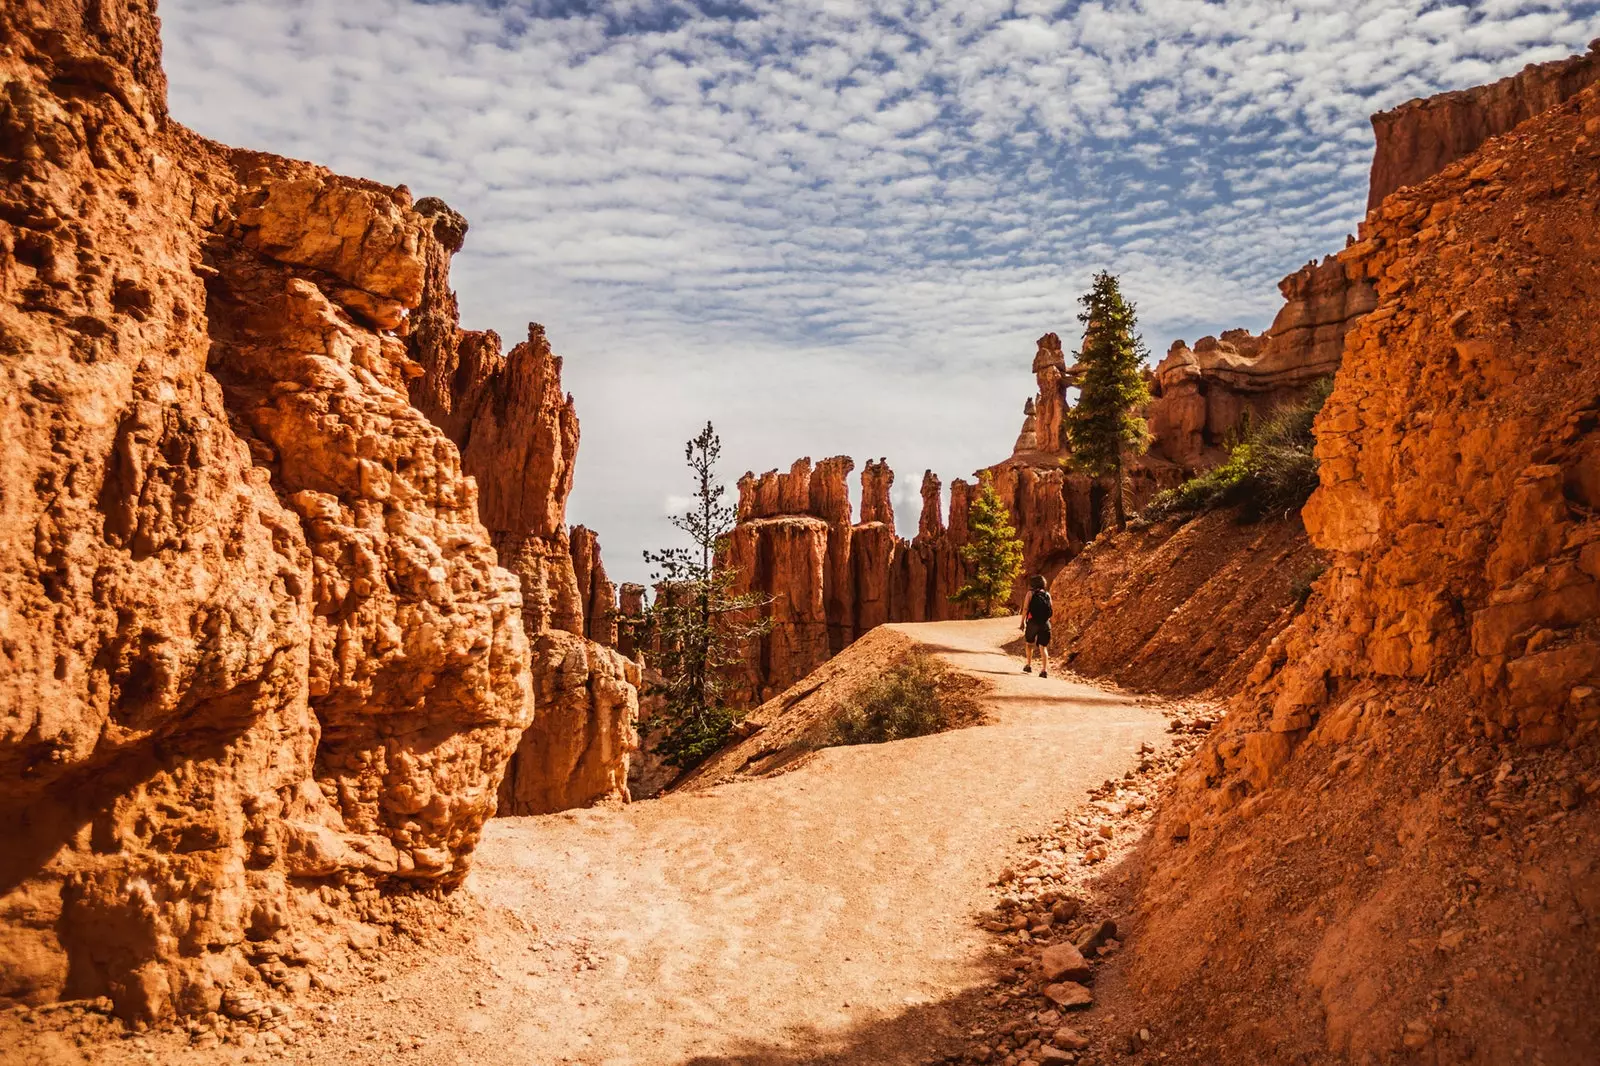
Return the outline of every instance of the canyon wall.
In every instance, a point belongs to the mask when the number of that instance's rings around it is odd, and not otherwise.
[[[1600,368],[1592,357],[1600,299],[1600,85],[1594,85],[1380,202],[1340,262],[1373,285],[1379,303],[1350,330],[1334,390],[1316,424],[1321,485],[1302,512],[1310,543],[1331,560],[1302,613],[1268,645],[1216,730],[1181,776],[1148,847],[1125,980],[1155,1017],[1204,1040],[1205,1057],[1227,1060],[1273,1046],[1283,1058],[1364,1060],[1588,1062],[1600,1036],[1590,1004],[1600,969],[1588,931],[1600,921]],[[1503,85],[1486,94],[1450,94],[1449,108],[1477,98],[1496,108]]]
[[[30,1003],[105,996],[130,1020],[217,1010],[225,990],[300,989],[343,966],[350,921],[404,923],[461,880],[508,763],[527,747],[538,676],[543,760],[578,791],[620,793],[629,721],[628,665],[542,627],[584,628],[562,514],[577,426],[537,335],[502,360],[493,335],[459,334],[446,270],[466,223],[441,203],[318,167],[203,141],[167,118],[157,25],[145,3],[36,1],[1,9],[0,374],[0,425],[12,452],[0,479],[0,810],[11,828],[0,862],[0,999]],[[571,754],[579,721],[615,725],[609,737]]]
[[[615,589],[606,576],[596,533],[581,526],[569,531],[565,515],[581,433],[574,402],[561,386],[562,359],[554,354],[542,325],[529,323],[527,338],[505,353],[496,332],[460,330],[455,296],[448,284],[450,259],[464,244],[468,223],[436,198],[426,198],[417,207],[430,221],[436,239],[426,244],[420,307],[399,326],[415,366],[410,384],[410,401],[458,445],[462,468],[478,484],[478,510],[501,564],[519,577],[523,626],[533,648],[532,672],[537,710],[534,724],[521,736],[499,792],[499,814],[536,815],[627,797],[628,758],[637,749],[638,665],[610,649],[616,642]]]
[[[129,1019],[216,1010],[225,988],[304,985],[344,944],[338,918],[382,918],[410,892],[460,882],[505,764],[534,711],[516,578],[500,567],[453,445],[407,401],[407,381],[420,369],[389,331],[420,305],[434,223],[405,192],[201,140],[167,120],[155,22],[142,3],[8,5],[0,14],[5,92],[0,101],[0,361],[6,380],[0,414],[11,455],[0,476],[0,769],[0,814],[11,828],[0,864],[0,997],[27,1002],[108,995]]]
[[[1544,64],[1530,64],[1517,74],[1491,84],[1412,101],[1372,117],[1376,144],[1369,189],[1368,210],[1379,206],[1390,193],[1428,179],[1449,164],[1476,151],[1485,141],[1560,103],[1600,79],[1600,40],[1595,40],[1586,55]]]

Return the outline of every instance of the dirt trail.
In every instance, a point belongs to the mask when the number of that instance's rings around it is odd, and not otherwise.
[[[1165,745],[1164,719],[1157,712],[1082,684],[1019,673],[1020,661],[998,649],[1017,634],[1015,619],[896,626],[956,666],[991,683],[992,724],[892,744],[827,749],[792,773],[607,809],[490,822],[470,885],[486,912],[473,935],[416,967],[339,999],[340,1024],[307,1034],[288,1052],[294,1061],[402,1061],[489,1064],[629,1064],[849,1062],[916,1062],[949,1045],[949,1008],[985,983],[993,938],[974,927],[973,914],[992,903],[988,889],[1019,835],[1042,831],[1097,784],[1135,765],[1139,744]]]

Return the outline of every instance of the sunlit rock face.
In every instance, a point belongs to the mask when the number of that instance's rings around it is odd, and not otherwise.
[[[0,224],[0,364],[7,379],[0,415],[9,452],[0,480],[0,811],[12,829],[0,865],[0,997],[27,1002],[108,995],[130,1019],[215,1010],[225,987],[306,985],[313,963],[337,967],[344,921],[391,916],[396,901],[460,882],[504,768],[533,712],[518,580],[500,566],[453,444],[408,401],[408,381],[420,371],[400,333],[420,305],[437,222],[398,190],[202,140],[167,119],[155,21],[143,3],[32,3],[0,12],[5,41],[0,157],[6,178]]]

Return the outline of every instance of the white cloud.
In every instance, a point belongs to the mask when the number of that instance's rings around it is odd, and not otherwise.
[[[925,465],[949,480],[1006,454],[1017,428],[1035,337],[1048,330],[1074,334],[1077,295],[1101,266],[1120,272],[1140,307],[1150,348],[1235,325],[1263,328],[1277,309],[1277,278],[1340,244],[1364,207],[1371,111],[1426,93],[1478,83],[1579,49],[1600,31],[1600,4],[1546,0],[1104,0],[1067,7],[1043,0],[743,0],[738,18],[696,15],[697,4],[552,1],[520,6],[449,0],[165,0],[161,9],[173,114],[220,141],[301,157],[443,198],[473,223],[453,276],[468,324],[515,338],[530,317],[547,325],[578,403],[584,432],[571,518],[599,530],[614,573],[640,578],[639,549],[672,539],[661,513],[664,495],[681,490],[680,444],[710,417],[724,433],[730,483],[745,468],[783,467],[800,454],[886,455],[900,473],[896,501],[911,502]]]

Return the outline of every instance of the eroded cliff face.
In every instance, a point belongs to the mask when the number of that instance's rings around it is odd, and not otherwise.
[[[155,21],[140,3],[32,3],[2,11],[4,91],[0,99],[0,365],[7,380],[0,415],[11,455],[0,474],[0,813],[12,828],[0,864],[0,997],[28,1002],[105,995],[130,1019],[215,1010],[225,989],[307,985],[315,967],[338,967],[341,918],[392,916],[393,900],[459,881],[533,704],[516,578],[499,567],[453,445],[407,401],[407,379],[420,369],[381,323],[400,325],[420,305],[435,224],[402,190],[337,177],[319,168],[210,145],[166,120]]]
[[[1544,64],[1530,64],[1517,74],[1491,84],[1412,101],[1372,117],[1376,144],[1369,189],[1368,209],[1378,207],[1391,192],[1423,181],[1476,150],[1486,141],[1559,104],[1600,79],[1600,40],[1595,40],[1586,55]]]
[[[459,329],[455,297],[448,284],[450,259],[463,245],[468,223],[442,202],[429,198],[417,203],[435,238],[424,247],[419,307],[400,325],[413,366],[410,375],[410,400],[459,447],[462,469],[478,483],[477,508],[502,564],[519,577],[523,627],[533,647],[532,667],[538,710],[533,727],[520,739],[500,794],[500,814],[541,814],[627,797],[628,760],[637,749],[638,666],[609,649],[617,643],[616,589],[607,578],[596,533],[581,526],[568,530],[566,515],[580,435],[574,401],[561,387],[562,360],[553,353],[542,325],[529,323],[527,339],[504,353],[497,333]]]
[[[1226,330],[1220,338],[1204,337],[1190,349],[1182,340],[1175,341],[1155,371],[1147,417],[1151,434],[1150,455],[1194,471],[1224,459],[1226,446],[1248,420],[1268,416],[1275,408],[1300,399],[1314,382],[1332,375],[1340,365],[1346,332],[1377,304],[1370,284],[1333,255],[1319,263],[1312,262],[1279,283],[1286,302],[1267,332],[1257,337],[1245,330]]]
[[[1316,424],[1322,483],[1302,514],[1312,544],[1332,559],[1302,615],[1270,644],[1224,721],[1183,775],[1153,840],[1126,980],[1175,1026],[1205,1030],[1213,1053],[1274,1045],[1285,1055],[1337,1054],[1361,1062],[1410,1052],[1441,1061],[1585,1061],[1600,1039],[1587,992],[1600,984],[1600,961],[1580,931],[1600,922],[1600,856],[1595,847],[1600,776],[1600,372],[1591,356],[1600,307],[1600,87],[1589,87],[1419,184],[1387,196],[1340,259],[1374,284],[1379,305],[1350,332],[1334,392]],[[1227,1032],[1201,1016],[1220,1003],[1229,1007]],[[1223,943],[1205,938],[1220,922],[1232,931]]]

